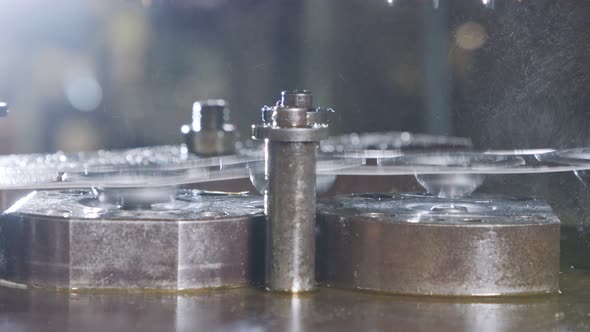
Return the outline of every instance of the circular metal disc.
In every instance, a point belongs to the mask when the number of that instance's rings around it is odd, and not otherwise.
[[[262,281],[263,261],[255,259],[264,255],[264,224],[262,199],[243,195],[209,194],[194,190],[180,190],[174,199],[166,203],[152,204],[150,208],[126,210],[117,205],[100,202],[92,192],[84,190],[36,191],[16,203],[0,220],[0,278],[13,282],[47,288],[76,289],[80,288],[101,289],[155,289],[176,290],[239,286]]]
[[[382,194],[362,194],[339,197],[319,205],[319,278],[324,285],[342,288],[371,290],[389,293],[452,296],[486,296],[549,293],[558,291],[560,223],[546,203],[534,199],[479,196],[456,200],[445,200],[426,195]]]

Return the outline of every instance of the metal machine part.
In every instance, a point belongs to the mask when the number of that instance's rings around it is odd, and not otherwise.
[[[319,205],[318,277],[322,285],[340,288],[368,290],[399,294],[454,296],[490,296],[552,293],[558,290],[559,266],[560,222],[546,203],[535,199],[486,196],[474,196],[465,199],[447,200],[424,194],[388,194],[364,194],[338,197]]]
[[[229,109],[226,102],[220,99],[211,99],[213,100],[198,101],[193,104],[192,120],[192,124],[182,126],[181,130],[184,136],[189,151],[197,155],[206,157],[211,156],[232,154],[235,152],[236,136],[236,131],[235,126],[229,123]]]
[[[45,288],[72,289],[153,289],[178,290],[242,286],[263,281],[264,231],[263,203],[261,198],[190,190],[180,190],[173,201],[133,210],[123,210],[120,206],[100,201],[93,191],[86,190],[35,191],[6,211],[0,220],[0,278],[10,282]]]
[[[264,108],[262,112],[263,124],[253,126],[253,138],[265,141],[266,157],[266,175],[268,179],[268,189],[265,195],[265,211],[269,219],[267,234],[267,286],[269,290],[296,293],[310,291],[316,287],[315,274],[315,229],[316,191],[316,151],[320,140],[328,136],[327,111],[313,108],[311,91],[283,91],[278,105],[272,108],[272,116],[268,108]]]

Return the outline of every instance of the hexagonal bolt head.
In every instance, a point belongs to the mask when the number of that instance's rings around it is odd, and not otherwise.
[[[222,130],[224,125],[229,119],[229,109],[225,107],[227,105],[225,101],[221,99],[210,99],[212,100],[198,101],[193,104],[192,117],[192,122],[193,130],[198,131],[205,129]]]
[[[220,99],[210,99],[212,100],[198,101],[193,104],[192,121],[192,125],[185,125],[181,128],[187,147],[191,152],[203,157],[231,154],[235,152],[236,133],[233,125],[229,123],[229,110],[225,101]]]

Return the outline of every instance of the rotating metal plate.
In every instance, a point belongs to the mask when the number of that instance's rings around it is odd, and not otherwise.
[[[558,291],[560,223],[547,204],[539,200],[524,198],[506,198],[490,196],[474,196],[467,199],[447,200],[420,194],[362,194],[350,196],[341,196],[319,205],[318,276],[323,285],[341,288],[371,290],[389,293],[452,296],[488,296],[550,293]]]
[[[208,194],[194,190],[181,190],[171,202],[154,204],[145,209],[124,210],[118,205],[100,202],[93,192],[85,190],[36,191],[14,204],[0,220],[0,278],[12,282],[47,288],[76,289],[80,288],[101,289],[154,289],[177,290],[239,286],[261,281],[263,275],[264,233],[263,203],[261,198],[226,194]]]

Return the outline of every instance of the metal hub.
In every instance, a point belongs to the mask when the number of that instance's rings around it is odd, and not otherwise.
[[[262,281],[264,265],[260,259],[264,254],[264,232],[263,203],[261,198],[217,193],[213,194],[194,190],[180,190],[172,201],[154,204],[136,209],[124,209],[119,205],[99,200],[95,193],[89,190],[36,191],[16,203],[0,220],[0,278],[13,282],[46,288],[75,289],[79,288],[102,289],[158,289],[175,290],[238,286]]]
[[[559,266],[559,221],[547,204],[535,199],[487,196],[474,196],[466,199],[448,200],[422,194],[363,194],[350,196],[341,196],[319,205],[318,273],[320,281],[325,285],[342,288],[371,290],[391,293],[452,296],[490,296],[557,292],[558,288]]]

